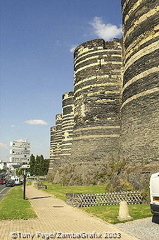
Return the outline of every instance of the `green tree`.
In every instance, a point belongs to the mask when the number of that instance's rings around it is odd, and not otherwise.
[[[49,164],[50,160],[49,159],[45,159],[44,162],[44,175],[47,175],[49,167]]]
[[[16,169],[16,175],[19,176],[23,175],[23,169],[19,168],[20,169]]]
[[[35,175],[35,157],[32,153],[30,157],[30,173],[31,175]]]
[[[40,176],[40,156],[37,155],[35,161],[35,174],[36,176]]]
[[[38,156],[37,154],[36,159],[33,153],[30,158],[30,173],[31,175],[42,176],[46,175],[48,171],[49,167],[49,159],[44,159],[43,155]]]
[[[41,155],[40,158],[40,164],[39,175],[41,176],[45,175],[44,172],[44,163],[45,161],[43,155]]]

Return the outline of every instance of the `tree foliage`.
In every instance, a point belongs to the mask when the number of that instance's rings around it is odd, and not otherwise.
[[[35,156],[32,154],[31,153],[30,160],[30,173],[31,175],[42,176],[46,175],[48,171],[49,165],[49,159],[44,159],[43,155],[38,156],[38,154],[35,159]]]

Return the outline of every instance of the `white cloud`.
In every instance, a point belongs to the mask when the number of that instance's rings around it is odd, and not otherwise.
[[[26,124],[37,125],[47,125],[47,122],[43,120],[38,119],[36,120],[26,120],[25,122]]]
[[[8,145],[4,143],[0,143],[0,147],[3,148],[8,148]]]
[[[95,31],[95,33],[99,38],[103,38],[104,40],[109,41],[116,37],[121,37],[122,33],[122,28],[120,25],[119,29],[117,26],[110,23],[106,24],[102,22],[104,21],[100,18],[98,17],[95,17],[91,23],[90,23],[93,27]]]
[[[74,53],[75,48],[76,50],[77,45],[73,45],[70,49],[71,54],[73,51]]]
[[[15,141],[18,142],[25,142],[26,140],[27,139],[23,140],[25,139],[19,139]]]

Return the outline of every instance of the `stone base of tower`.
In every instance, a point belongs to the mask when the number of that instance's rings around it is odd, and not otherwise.
[[[128,164],[132,165],[137,164],[144,164],[159,163],[159,92],[154,92],[154,93],[135,99],[124,106],[122,110],[122,126],[120,144],[121,144],[120,151],[120,156],[121,160],[125,160]]]
[[[52,183],[59,183],[63,185],[69,186],[80,185],[78,186],[90,185],[103,184],[106,182],[107,176],[108,167],[104,162],[100,161],[94,161],[92,162],[78,162],[62,164],[57,170],[55,174],[55,172],[52,173],[52,177],[49,179],[53,179]],[[53,178],[54,176],[54,180]]]
[[[95,162],[101,162],[105,163],[109,161],[117,161],[119,158],[118,154],[119,144],[119,136],[114,134],[114,137],[108,137],[106,138],[103,134],[103,139],[102,137],[98,139],[99,138],[89,138],[83,139],[76,141],[73,142],[72,149],[72,153],[71,162],[92,162],[92,164]]]
[[[149,192],[149,182],[151,174],[157,172],[159,168],[159,163],[153,164],[138,164],[134,165],[126,164],[125,161],[112,161],[105,163],[97,161],[92,162],[75,162],[77,163],[64,164],[60,166],[54,171],[48,174],[48,180],[53,183],[58,183],[64,186],[77,186],[96,185],[100,185],[105,184],[106,192],[117,191],[138,190],[142,191],[146,195],[148,200]],[[145,200],[146,202],[146,197]]]

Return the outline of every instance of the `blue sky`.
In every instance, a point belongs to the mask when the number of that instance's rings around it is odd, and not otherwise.
[[[86,41],[98,38],[103,38],[106,40],[111,40],[115,37],[121,37],[121,11],[120,0],[0,0],[1,19],[0,34],[0,159],[5,161],[9,160],[10,141],[23,140],[27,139],[31,144],[31,152],[35,155],[44,155],[45,159],[49,157],[50,131],[50,127],[55,124],[55,115],[62,112],[61,106],[62,104],[62,94],[73,89],[73,52],[75,47]]]

